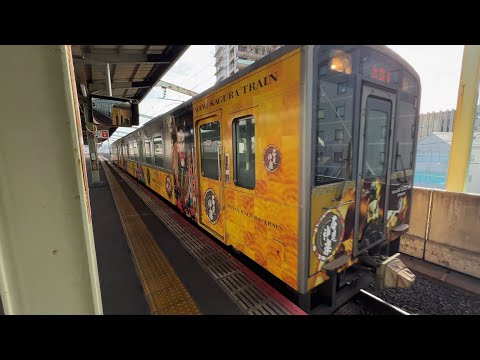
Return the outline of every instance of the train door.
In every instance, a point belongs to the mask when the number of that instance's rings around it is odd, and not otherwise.
[[[389,180],[391,145],[391,131],[395,117],[395,109],[396,97],[395,93],[377,88],[369,85],[363,85],[361,102],[360,129],[356,198],[354,256],[368,249],[385,240],[386,236],[386,209],[388,209],[387,196],[389,184]]]
[[[205,227],[212,231],[215,236],[224,242],[224,227],[223,200],[223,188],[221,174],[222,143],[220,118],[219,114],[196,122],[197,146],[197,151],[199,162],[199,204],[200,202],[199,222]]]

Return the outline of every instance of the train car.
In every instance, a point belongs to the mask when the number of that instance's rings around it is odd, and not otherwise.
[[[214,237],[244,254],[278,278],[298,295],[299,305],[308,310],[318,303],[334,308],[338,306],[337,295],[364,266],[357,266],[391,256],[399,250],[399,236],[408,230],[409,224],[421,87],[418,73],[404,60],[386,46],[310,45],[306,46],[284,46],[165,114],[157,117],[113,144],[113,161],[119,166],[171,203]]]

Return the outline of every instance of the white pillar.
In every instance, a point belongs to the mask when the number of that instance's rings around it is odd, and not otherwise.
[[[69,46],[40,46],[0,46],[0,76],[2,83],[0,90],[0,106],[2,110],[0,120],[0,295],[6,314],[103,314],[98,274],[83,156],[83,145],[70,50]]]

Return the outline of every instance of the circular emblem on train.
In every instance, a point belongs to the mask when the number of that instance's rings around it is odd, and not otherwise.
[[[266,169],[270,172],[275,172],[279,167],[281,162],[282,156],[280,151],[275,145],[271,144],[265,148],[263,155],[263,162]]]
[[[316,225],[314,230],[313,239],[313,251],[318,259],[322,261],[326,261],[334,255],[338,246],[343,238],[344,232],[344,220],[341,214],[337,210],[333,209],[334,210],[329,210],[324,213]]]
[[[216,224],[218,221],[219,217],[220,205],[218,201],[217,197],[214,191],[210,188],[208,188],[204,195],[204,203],[205,209],[208,219],[212,224]]]
[[[170,175],[167,175],[166,177],[165,186],[168,197],[170,198],[172,197],[173,189],[172,181]]]

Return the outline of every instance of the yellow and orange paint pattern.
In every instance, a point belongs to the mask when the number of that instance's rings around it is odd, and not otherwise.
[[[147,186],[173,204],[176,204],[175,194],[173,190],[173,174],[168,172],[159,170],[152,167],[137,163],[133,161],[126,160],[127,167],[125,170],[130,174],[147,185]],[[169,188],[166,183],[171,183],[171,191],[167,191]],[[168,177],[171,180],[167,180]]]
[[[199,184],[199,200],[203,203],[204,195],[208,188],[214,189],[221,202],[221,209],[218,222],[212,225],[207,219],[200,222],[201,226],[223,236],[226,244],[232,245],[275,275],[293,288],[297,290],[298,244],[298,202],[299,186],[298,182],[299,162],[298,158],[300,119],[300,49],[286,55],[221,88],[205,97],[196,101],[193,105],[195,123],[210,121],[220,121],[223,150],[221,160],[222,175],[221,182],[202,177],[199,167],[197,171]],[[255,184],[252,190],[235,184],[234,145],[232,138],[234,120],[243,117],[253,117],[255,122]],[[274,145],[278,152],[273,165],[269,170],[263,161],[265,149],[270,145]],[[229,182],[225,181],[225,156],[229,156]],[[207,218],[206,210],[203,204],[200,208],[202,220]],[[197,146],[197,159],[200,152]]]

